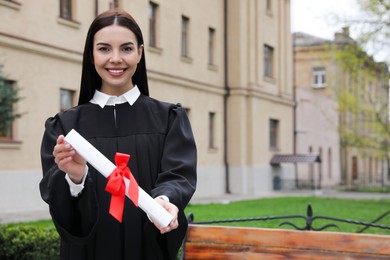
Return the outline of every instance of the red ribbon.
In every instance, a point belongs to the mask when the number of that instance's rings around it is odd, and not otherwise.
[[[137,183],[135,179],[127,165],[131,155],[120,153],[116,153],[115,158],[116,167],[114,171],[108,176],[108,182],[105,189],[108,192],[112,194],[110,204],[109,213],[120,222],[122,222],[123,210],[124,210],[125,192],[126,186],[123,178],[125,177],[130,180],[130,183],[128,191],[129,196],[132,201],[134,205],[138,207],[138,193],[139,188]]]

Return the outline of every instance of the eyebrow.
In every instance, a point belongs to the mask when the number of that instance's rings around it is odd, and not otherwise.
[[[109,43],[99,42],[95,45],[100,46],[98,45],[107,46],[111,46]],[[132,45],[136,45],[132,42],[128,42],[124,43],[119,46],[123,47],[122,46]]]

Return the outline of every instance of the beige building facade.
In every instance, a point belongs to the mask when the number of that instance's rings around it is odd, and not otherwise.
[[[227,71],[229,94],[228,101],[227,138],[230,187],[231,193],[257,194],[272,191],[273,177],[277,174],[293,176],[293,168],[289,165],[273,168],[269,163],[274,153],[293,153],[293,103],[292,68],[292,47],[290,29],[290,1],[229,1],[228,12],[228,36],[234,36],[227,39],[228,50]]]
[[[3,74],[10,83],[20,89],[19,94],[22,98],[13,108],[23,115],[13,123],[10,134],[0,137],[0,211],[15,217],[22,211],[39,212],[47,209],[39,195],[38,185],[42,175],[40,161],[40,146],[45,119],[77,103],[81,72],[82,53],[88,27],[97,14],[115,6],[122,8],[131,13],[142,28],[145,44],[146,64],[148,71],[150,94],[154,98],[173,103],[181,103],[187,110],[192,126],[198,149],[198,186],[194,198],[221,196],[228,193],[242,195],[262,195],[273,191],[272,181],[275,174],[293,175],[294,168],[290,166],[272,168],[268,162],[275,153],[293,153],[293,126],[292,45],[290,29],[290,1],[283,0],[271,1],[245,0],[182,1],[178,0],[130,1],[112,1],[104,0],[88,1],[62,0],[54,1],[0,0],[0,62]]]
[[[321,163],[309,165],[301,164],[297,164],[297,176],[301,183],[297,185],[309,187],[314,183],[315,188],[329,188],[339,185],[341,180],[340,150],[339,117],[337,99],[335,95],[334,90],[329,84],[330,73],[333,69],[332,63],[326,54],[326,47],[323,46],[330,42],[324,39],[302,33],[295,33],[293,38],[294,44],[294,77],[296,108],[295,114],[296,116],[295,136],[296,140],[296,153],[301,154],[315,154],[321,157]]]

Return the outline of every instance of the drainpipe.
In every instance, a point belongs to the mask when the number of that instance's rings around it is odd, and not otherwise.
[[[224,135],[224,155],[225,177],[225,191],[226,195],[231,193],[230,189],[229,174],[228,149],[228,108],[227,104],[230,93],[230,89],[228,83],[228,31],[227,33],[228,27],[228,0],[224,0],[224,85],[223,108],[223,113]]]
[[[296,58],[295,41],[295,37],[293,33],[292,35],[292,47],[293,55],[292,59],[293,59],[292,63],[293,69],[292,67],[293,73],[292,72],[293,92],[293,103],[294,101],[293,110],[293,154],[296,155],[297,153],[297,141],[298,135],[297,122],[297,97],[296,93],[297,89],[296,82]],[[295,188],[299,187],[298,186],[298,169],[296,161],[294,164],[295,180]]]

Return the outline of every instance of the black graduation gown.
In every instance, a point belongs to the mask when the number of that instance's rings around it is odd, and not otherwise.
[[[194,193],[196,185],[196,164],[197,152],[190,124],[184,109],[179,105],[174,105],[158,101],[142,94],[132,106],[127,103],[102,108],[96,104],[88,103],[73,108],[48,119],[45,124],[46,129],[42,140],[41,151],[43,178],[40,183],[40,190],[43,200],[49,204],[50,213],[61,238],[61,259],[114,259],[174,259],[187,229],[187,223],[183,211]],[[141,209],[134,206],[130,200],[126,197],[122,223],[120,223],[109,214],[110,194],[105,191],[107,180],[90,165],[84,188],[81,194],[75,198],[70,195],[69,186],[64,177],[64,172],[58,169],[52,153],[57,137],[61,134],[66,135],[71,129],[75,129],[95,147],[114,163],[115,152],[130,154],[129,166],[140,187],[153,197],[164,195],[168,196],[171,202],[179,208],[179,228],[162,236]]]

